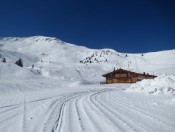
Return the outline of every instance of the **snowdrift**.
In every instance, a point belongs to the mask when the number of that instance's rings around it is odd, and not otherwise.
[[[129,92],[141,92],[149,94],[155,94],[157,95],[162,94],[175,95],[175,76],[171,75],[164,75],[166,74],[162,75],[154,79],[144,80],[141,81],[131,85],[126,91]]]

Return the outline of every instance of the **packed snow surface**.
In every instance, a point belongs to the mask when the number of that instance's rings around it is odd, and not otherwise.
[[[164,51],[139,54],[121,53],[111,49],[91,49],[64,42],[56,38],[40,36],[21,38],[16,37],[0,38],[0,132],[174,132],[175,128],[175,118],[174,114],[175,106],[174,92],[175,58],[175,50]],[[129,88],[131,84],[121,84],[99,85],[106,80],[101,75],[113,71],[114,67],[142,73],[144,72],[157,75],[167,74],[151,80],[145,80],[136,84],[134,88]],[[138,91],[151,92],[159,95],[161,92],[161,96],[153,96],[149,94],[142,94],[135,92],[125,92],[127,88],[133,91]],[[15,63],[21,57],[24,67],[18,67]],[[6,59],[6,63],[3,63],[4,58]]]
[[[165,74],[160,76],[153,79],[146,79],[131,85],[126,91],[135,92],[142,92],[150,94],[162,94],[175,95],[175,76],[171,75],[165,75]]]
[[[175,104],[172,97],[163,95],[161,96],[150,96],[137,93],[123,92],[130,85],[126,84],[102,85],[91,85],[67,86],[66,82],[62,82],[63,84],[59,82],[51,80],[24,80],[22,81],[6,81],[0,82],[0,122],[0,131],[5,132],[13,132],[11,131],[20,132],[83,132],[131,132],[174,132],[175,128],[175,118],[174,114]]]

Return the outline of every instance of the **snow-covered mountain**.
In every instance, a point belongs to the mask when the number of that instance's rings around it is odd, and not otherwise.
[[[52,78],[57,79],[61,81],[74,81],[91,82],[95,82],[104,81],[104,79],[101,75],[107,72],[112,71],[114,67],[127,69],[138,72],[147,72],[153,74],[159,75],[164,73],[169,74],[175,74],[175,62],[174,58],[175,54],[175,50],[164,51],[148,53],[133,54],[125,53],[121,53],[111,49],[90,49],[85,47],[72,44],[64,42],[56,38],[50,37],[39,36],[30,37],[20,38],[16,37],[0,38],[0,79],[17,79],[24,78],[22,79],[45,78]],[[22,68],[14,64],[20,57],[23,61],[24,67]],[[6,60],[6,64],[2,62],[3,58],[7,59]],[[34,65],[34,68],[31,66]]]
[[[91,49],[81,46],[70,44],[54,38],[39,36],[24,38],[0,38],[0,132],[61,132],[124,132],[143,132],[147,131],[152,132],[174,132],[175,128],[174,124],[175,120],[174,116],[175,102],[174,93],[175,95],[175,77],[169,74],[175,74],[175,50],[163,51],[151,53],[136,54],[122,53],[109,49]],[[114,84],[100,85],[99,82],[106,80],[101,75],[111,71],[115,68],[127,69],[139,72],[147,72],[159,75],[165,73],[170,75],[163,75],[158,77],[153,80],[144,80],[135,84]],[[23,63],[23,68],[14,63],[21,58]],[[159,96],[150,96],[140,93],[144,93],[151,94],[161,95]],[[90,85],[81,85],[83,84],[92,84]],[[2,62],[6,60],[6,63]]]

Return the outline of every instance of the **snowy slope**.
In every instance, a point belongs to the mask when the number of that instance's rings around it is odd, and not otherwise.
[[[21,38],[0,38],[0,54],[1,60],[6,57],[7,63],[5,64],[0,63],[1,70],[0,71],[0,78],[4,78],[4,79],[9,77],[7,74],[11,75],[11,78],[17,79],[20,78],[34,78],[39,76],[42,77],[52,78],[60,80],[78,81],[87,82],[95,82],[104,81],[104,78],[100,76],[107,72],[112,71],[114,67],[119,68],[129,69],[138,72],[148,72],[152,74],[160,75],[165,73],[168,74],[175,74],[175,61],[173,57],[175,56],[175,50],[157,52],[149,53],[144,53],[144,56],[138,54],[120,53],[111,49],[103,49],[99,50],[91,49],[81,46],[79,46],[64,42],[56,38],[40,36],[33,36],[35,37]],[[20,58],[22,58],[25,67],[21,69],[21,68],[14,66],[15,61]],[[32,69],[32,65],[35,65],[34,69]]]
[[[5,132],[10,132],[14,131],[21,132],[88,132],[108,132],[109,130],[112,132],[161,132],[174,132],[175,126],[174,122],[175,118],[174,114],[175,104],[171,96],[150,96],[134,93],[123,92],[128,86],[127,84],[109,85],[88,85],[72,87],[62,86],[56,81],[51,80],[21,81],[5,81],[0,83],[0,131]]]
[[[175,63],[174,58],[175,54],[175,50],[157,52],[153,53],[136,54],[120,53],[111,49],[103,49],[99,50],[91,49],[82,46],[78,46],[64,42],[56,38],[39,36],[24,38],[0,38],[0,132],[81,132],[167,132],[174,132],[175,128],[175,115],[174,117],[175,101],[174,96],[170,96],[163,94],[160,96],[153,96],[139,93],[125,92],[131,84],[118,84],[100,85],[99,82],[104,80],[102,74],[112,71],[114,67],[128,69],[139,72],[147,72],[159,75],[164,73],[175,75]],[[149,85],[154,87],[156,83],[163,87],[169,87],[171,83],[164,78],[160,77],[154,81],[150,81]],[[25,67],[19,67],[14,63],[21,57]],[[6,57],[6,63],[1,62]],[[171,86],[174,86],[174,80]],[[85,84],[92,84],[90,85],[83,85]]]

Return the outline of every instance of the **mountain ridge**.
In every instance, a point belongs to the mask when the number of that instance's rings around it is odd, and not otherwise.
[[[132,54],[134,53],[124,53],[118,52],[112,49],[90,49],[84,46],[76,46],[78,45],[68,43],[54,37],[36,36],[31,37],[16,37],[0,38],[0,60],[6,57],[7,63],[5,64],[0,63],[0,68],[4,70],[1,70],[0,74],[2,74],[0,77],[5,79],[8,78],[7,74],[5,78],[3,75],[8,73],[9,69],[11,69],[9,76],[13,76],[14,74],[14,79],[20,78],[24,76],[24,78],[30,78],[41,77],[55,79],[63,81],[78,81],[95,82],[104,81],[104,79],[101,75],[107,72],[112,71],[114,67],[117,68],[121,68],[138,72],[149,72],[151,75],[154,71],[154,74],[160,75],[165,73],[170,74],[175,74],[175,62],[173,58],[175,55],[175,50],[168,50],[164,51],[156,52],[143,53],[143,57],[141,53]],[[23,69],[14,66],[15,61],[20,58],[22,58],[24,65]],[[21,71],[21,73],[18,72]]]

